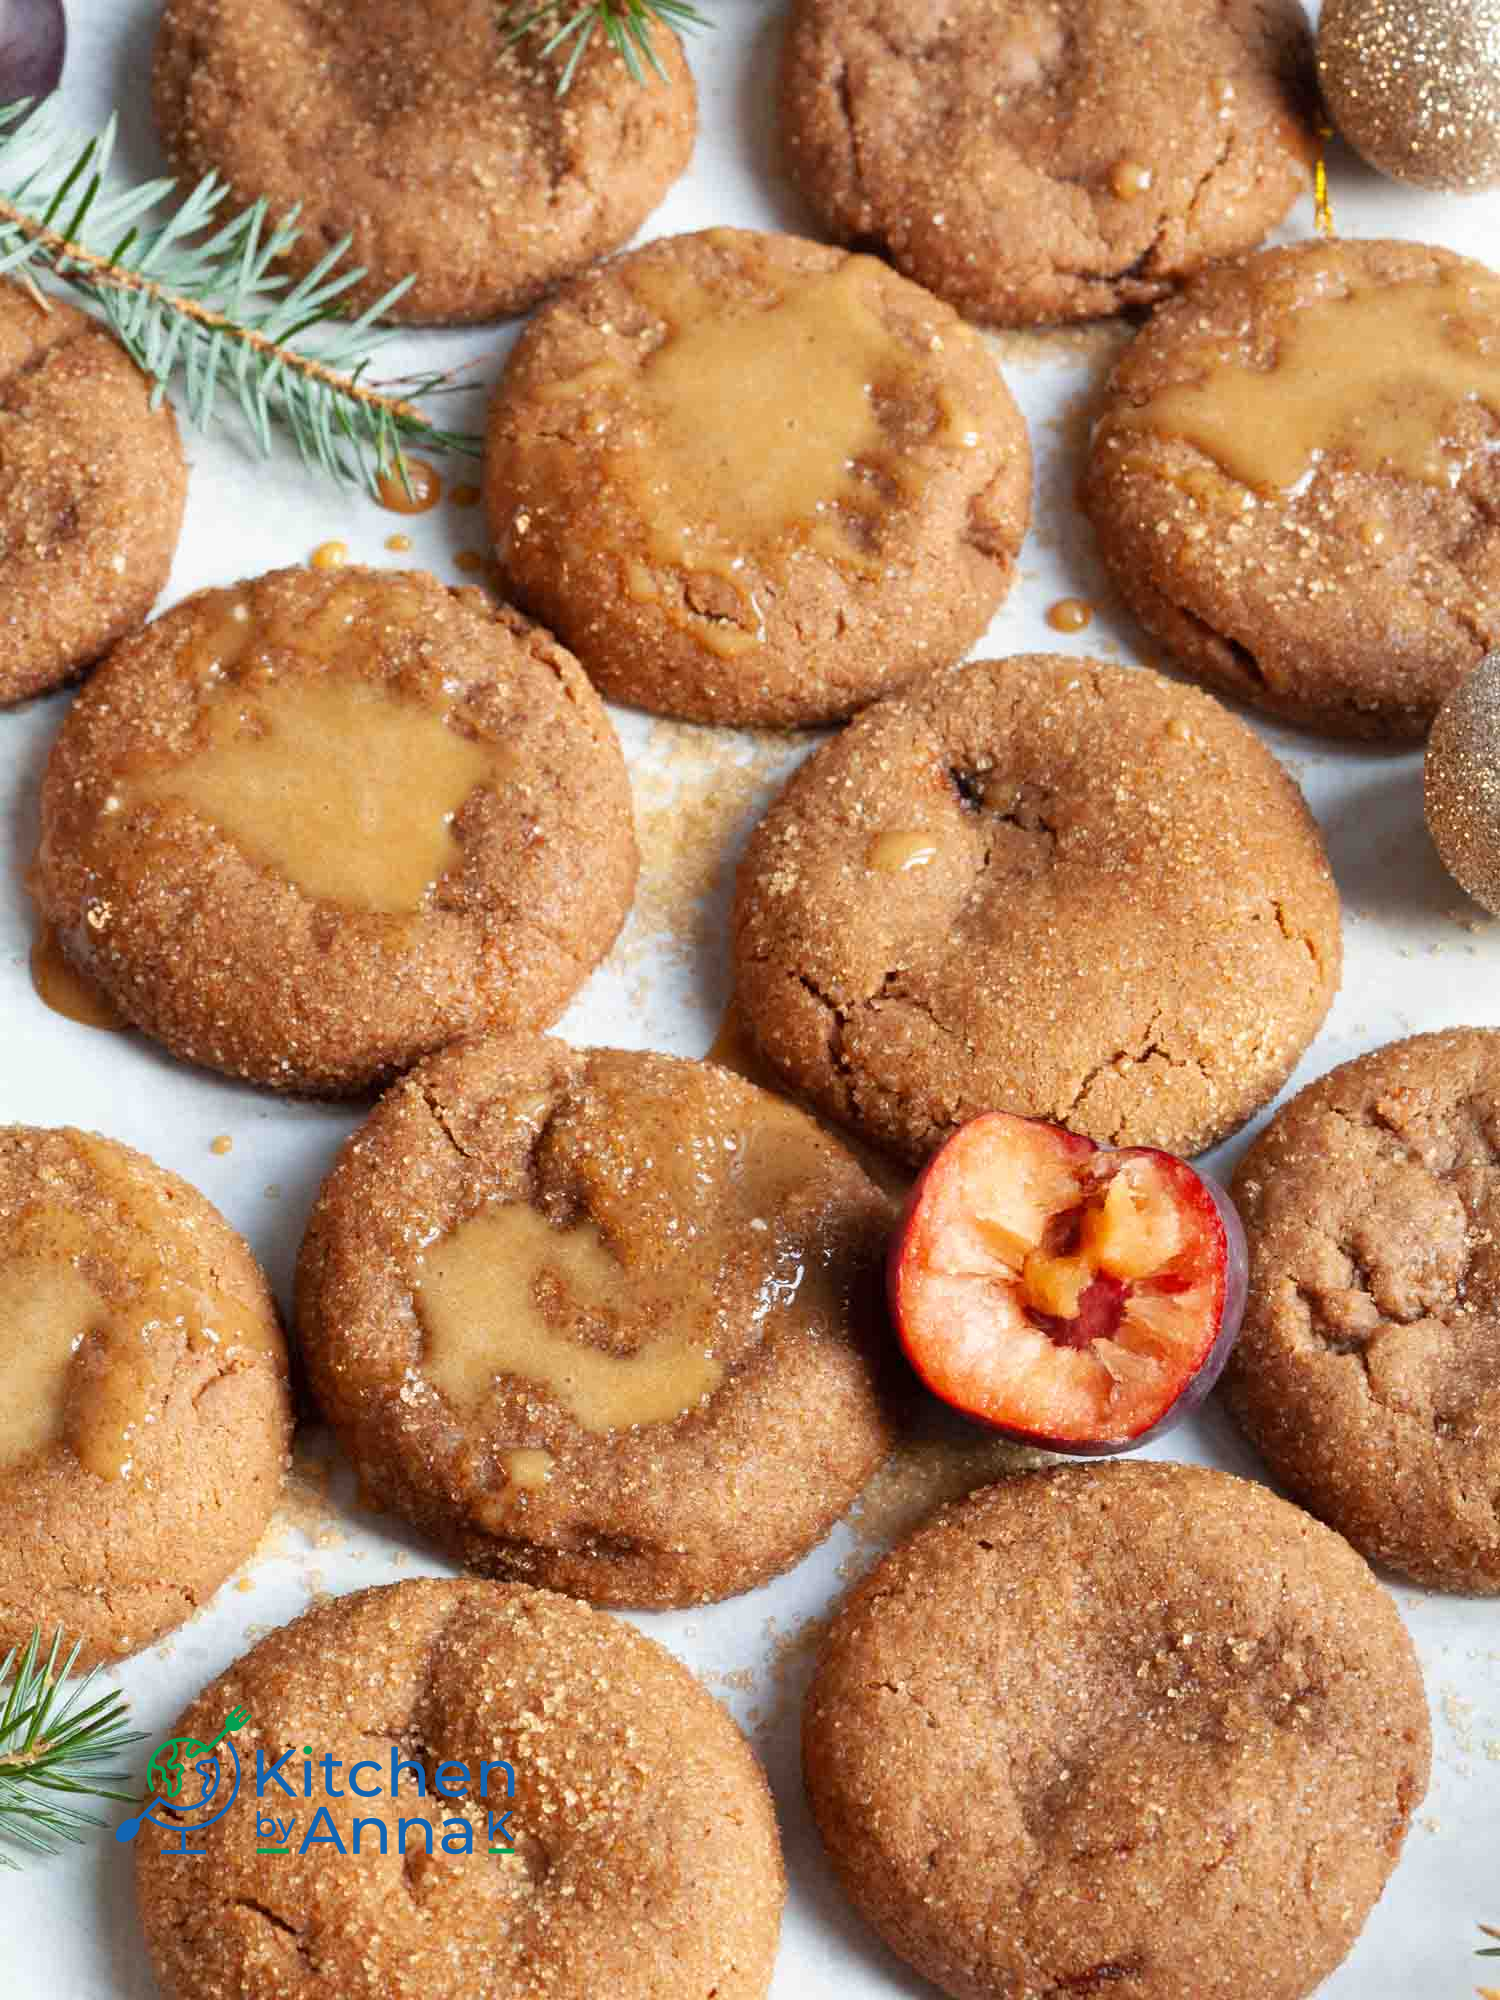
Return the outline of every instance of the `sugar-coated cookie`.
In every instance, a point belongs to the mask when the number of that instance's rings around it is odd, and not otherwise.
[[[1251,1251],[1250,1302],[1222,1392],[1280,1483],[1370,1557],[1439,1588],[1500,1593],[1500,1090],[1500,1030],[1464,1029],[1418,1036],[1374,1050],[1318,1079],[1283,1108],[1242,1161],[1233,1184]]]
[[[209,1744],[237,1708],[245,1717],[233,1740],[246,1775],[240,1798],[181,1854],[150,1827],[135,1839],[137,1898],[152,1966],[166,2000],[399,2000],[465,2000],[522,1993],[590,2000],[605,1992],[622,2000],[763,2000],[771,1979],[785,1880],[771,1799],[759,1766],[730,1716],[664,1648],[626,1624],[548,1591],[424,1578],[326,1601],[268,1636],[201,1691],[171,1731]],[[262,1820],[273,1814],[287,1829],[284,1852],[266,1855]],[[248,1775],[260,1765],[282,1773],[254,1797]]]
[[[316,1203],[298,1267],[298,1328],[315,1394],[358,1467],[368,1499],[406,1515],[479,1572],[549,1585],[603,1603],[670,1606],[749,1590],[797,1560],[849,1506],[892,1442],[882,1378],[889,1345],[879,1285],[893,1205],[804,1113],[719,1067],[641,1051],[577,1050],[545,1036],[507,1036],[467,1042],[431,1058],[393,1087],[343,1152]]]
[[[558,282],[631,236],[688,164],[696,125],[695,90],[676,34],[661,21],[650,25],[661,74],[638,86],[602,34],[593,38],[564,95],[558,91],[575,46],[545,49],[558,22],[549,16],[514,40],[496,0],[167,0],[156,47],[153,82],[156,124],[176,172],[195,179],[212,171],[228,181],[240,205],[264,198],[277,219],[298,206],[300,236],[287,261],[301,275],[346,235],[364,277],[341,304],[365,310],[404,277],[416,280],[388,317],[414,323],[480,322],[523,310]]]
[[[74,679],[145,618],[168,577],[185,505],[187,469],[170,403],[152,407],[152,385],[104,327],[72,306],[3,281],[0,297],[0,705],[18,701]]]
[[[187,1620],[256,1548],[280,1495],[292,1427],[286,1351],[269,1285],[245,1243],[196,1189],[128,1147],[78,1130],[0,1127],[0,1596],[0,1654],[60,1625],[82,1642],[87,1664],[135,1652]]]
[[[62,723],[44,775],[38,899],[70,958],[95,980],[123,1015],[185,1059],[278,1088],[338,1096],[368,1088],[465,1030],[543,1026],[558,1014],[613,942],[634,893],[637,859],[625,762],[606,713],[573,659],[544,633],[475,590],[449,590],[426,574],[287,569],[189,598],[119,647]]]
[[[1031,461],[1024,420],[981,340],[943,303],[878,263],[789,236],[721,229],[657,240],[576,281],[536,317],[512,352],[490,409],[485,488],[492,535],[510,591],[575,651],[595,684],[609,697],[694,721],[782,726],[838,720],[877,693],[963,655],[1009,590],[1030,510]]]
[[[1083,319],[1156,302],[1192,271],[1258,243],[1308,185],[1317,103],[1307,19],[1293,0],[919,0],[795,0],[783,52],[780,106],[785,159],[800,191],[837,240],[880,246],[900,268],[973,318],[1005,326]]]
[[[1207,273],[1158,312],[1116,365],[1096,427],[1079,497],[1128,605],[1181,665],[1223,693],[1327,734],[1394,740],[1420,739],[1446,696],[1500,639],[1500,277],[1448,251],[1408,242],[1319,240],[1267,251]]]
[[[872,706],[800,768],[753,834],[739,871],[733,921],[738,1002],[758,1050],[793,1088],[876,1144],[919,1162],[968,1117],[994,1109],[1053,1119],[1103,1142],[1195,1152],[1226,1136],[1276,1093],[1323,1019],[1340,979],[1339,904],[1319,833],[1291,779],[1251,731],[1216,702],[1153,673],[1076,657],[1041,655],[965,663]]]
[[[894,1950],[957,2000],[1045,2000],[1116,1993],[1140,2000],[1304,2000],[1346,1955],[1387,1880],[1428,1780],[1431,1736],[1418,1661],[1394,1605],[1347,1542],[1260,1485],[1196,1467],[1138,1461],[1019,1474],[945,1510],[874,1569],[835,1616],[804,1707],[804,1772],[811,1805],[835,1871],[854,1904]]]

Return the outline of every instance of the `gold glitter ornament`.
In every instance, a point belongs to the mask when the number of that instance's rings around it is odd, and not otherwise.
[[[1493,913],[1500,914],[1500,652],[1490,653],[1445,701],[1429,737],[1424,766],[1425,808],[1429,832],[1445,865],[1462,888]]]
[[[1344,139],[1371,165],[1393,178],[1424,188],[1468,192],[1500,186],[1500,0],[1326,0],[1317,34],[1318,71],[1327,108]]]

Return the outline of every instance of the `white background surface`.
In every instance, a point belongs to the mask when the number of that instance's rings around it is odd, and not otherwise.
[[[0,716],[0,1120],[90,1126],[140,1147],[205,1189],[266,1260],[283,1298],[309,1199],[354,1116],[350,1110],[282,1102],[174,1064],[139,1037],[96,1033],[51,1014],[34,998],[28,976],[29,915],[20,875],[35,842],[38,775],[65,696]],[[1302,782],[1328,840],[1346,909],[1344,991],[1294,1084],[1363,1049],[1419,1028],[1500,1021],[1500,932],[1443,873],[1422,827],[1419,755],[1351,750],[1273,728],[1264,733]],[[1476,1919],[1499,1921],[1500,1604],[1446,1599],[1394,1586],[1426,1668],[1437,1750],[1433,1788],[1414,1825],[1404,1861],[1351,1959],[1323,1991],[1332,2000],[1460,2000],[1483,1973],[1472,1955]],[[829,1606],[856,1541],[844,1528],[786,1579],[725,1606],[637,1621],[699,1670],[747,1721],[776,1791],[792,1885],[774,1994],[922,1995],[932,1991],[886,1954],[847,1908],[823,1863],[800,1797],[794,1730],[804,1667],[775,1644]],[[673,789],[695,800],[719,791],[726,861],[777,777],[807,744],[675,729],[617,714],[649,832],[643,894],[620,947],[560,1024],[570,1038],[702,1053],[721,1014],[728,980],[722,914],[728,871],[706,855],[703,879],[716,876],[691,953],[679,923],[665,927],[660,831]],[[305,558],[317,543],[338,536],[361,561],[422,563],[455,582],[452,554],[484,543],[480,513],[449,508],[409,522],[317,483],[288,454],[260,464],[233,437],[187,435],[192,481],[186,527],[164,605],[192,590]],[[1017,589],[977,651],[1072,650],[1128,659],[1153,656],[1115,601],[1069,502],[1084,395],[1113,351],[1107,340],[1025,336],[996,343],[1007,375],[1031,422],[1038,459],[1038,513]],[[410,1537],[383,1531],[335,1478],[335,1516],[311,1536],[287,1526],[194,1623],[117,1673],[153,1742],[189,1696],[265,1629],[298,1613],[312,1595],[447,1568]],[[776,167],[771,110],[779,15],[762,0],[707,0],[721,26],[691,44],[702,122],[694,167],[647,226],[652,235],[720,223],[805,229],[807,221]],[[0,1880],[0,1992],[9,2000],[152,1995],[131,1905],[128,1852],[108,1837]],[[163,171],[149,121],[148,67],[156,10],[152,0],[72,0],[64,103],[81,128],[121,109],[120,171],[135,178]],[[1462,201],[1403,193],[1335,151],[1332,184],[1342,233],[1424,238],[1493,259],[1500,199]],[[452,419],[473,430],[510,333],[409,336],[390,351],[389,371],[475,361],[476,395],[452,406]],[[1159,1454],[1253,1470],[1249,1456],[1212,1409],[1168,1439]],[[1062,594],[1089,597],[1100,616],[1077,640],[1049,632],[1043,613]],[[413,534],[412,556],[390,556],[381,544],[397,528]],[[1283,234],[1306,235],[1312,212],[1305,201]],[[726,760],[747,765],[741,785],[722,784]],[[216,1134],[233,1136],[228,1157],[209,1153]],[[694,790],[695,743],[705,752]]]

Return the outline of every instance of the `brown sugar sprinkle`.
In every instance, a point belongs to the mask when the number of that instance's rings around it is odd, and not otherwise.
[[[442,496],[443,482],[437,470],[425,461],[413,458],[404,458],[399,466],[380,476],[377,482],[377,496],[380,504],[388,510],[403,514],[419,514],[429,511],[438,504]],[[406,476],[403,483],[402,466]]]
[[[454,557],[455,566],[461,571],[467,573],[476,573],[485,569],[487,560],[482,551],[466,549],[458,551]]]
[[[384,546],[388,551],[399,553],[409,552],[413,546],[411,537],[407,534],[398,532],[389,536],[385,539]]]
[[[233,1145],[232,1135],[226,1134],[219,1134],[211,1141],[209,1149],[212,1154],[222,1157],[227,1155],[231,1152]]]
[[[1074,598],[1064,598],[1050,606],[1046,614],[1048,626],[1061,633],[1078,633],[1087,628],[1092,621],[1094,614],[1092,605],[1085,600]]]
[[[459,483],[452,488],[450,498],[454,507],[467,508],[476,505],[482,496],[479,486],[467,483]]]
[[[310,558],[310,566],[321,571],[342,566],[348,561],[349,552],[347,544],[339,540],[330,540],[318,546],[313,552]]]
[[[1047,1454],[1021,1446],[982,1430],[926,1400],[908,1418],[907,1434],[862,1492],[846,1520],[856,1539],[856,1548],[840,1565],[839,1575],[851,1581],[864,1573],[886,1550],[909,1534],[940,1506],[1008,1476],[1054,1462]]]

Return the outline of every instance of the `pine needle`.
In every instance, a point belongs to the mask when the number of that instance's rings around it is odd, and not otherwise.
[[[314,268],[293,283],[280,262],[299,234],[295,209],[273,223],[264,200],[223,219],[229,186],[210,173],[164,214],[161,207],[176,190],[170,179],[120,189],[107,183],[117,121],[85,140],[58,130],[50,99],[34,112],[27,102],[0,107],[0,273],[30,284],[40,272],[62,281],[98,312],[153,383],[157,403],[174,377],[181,378],[186,413],[198,428],[210,428],[232,404],[261,454],[270,454],[275,428],[288,432],[304,460],[338,481],[375,487],[382,475],[398,472],[407,449],[479,454],[478,440],[434,425],[416,401],[449,386],[442,375],[422,375],[377,385],[368,378],[373,356],[393,334],[376,326],[413,282],[404,278],[355,318],[341,303],[365,271],[347,263],[349,237],[331,247]]]
[[[55,1853],[64,1842],[77,1842],[105,1822],[75,1802],[83,1799],[133,1801],[134,1794],[119,1788],[131,1782],[129,1772],[110,1768],[123,1750],[144,1737],[128,1727],[128,1704],[118,1690],[89,1697],[98,1670],[67,1686],[81,1647],[78,1641],[60,1661],[65,1637],[59,1627],[45,1656],[39,1626],[21,1652],[13,1648],[0,1666],[0,1838],[33,1853]],[[0,1847],[0,1866],[15,1868],[19,1863]]]
[[[582,58],[596,34],[601,34],[623,61],[636,84],[645,84],[647,67],[664,82],[667,74],[656,52],[653,29],[660,26],[687,32],[708,28],[712,23],[687,0],[539,0],[500,0],[500,19],[506,42],[514,42],[538,29],[550,31],[539,52],[543,57],[573,41],[573,46],[558,81],[557,95],[564,95],[571,86]]]

